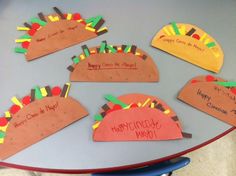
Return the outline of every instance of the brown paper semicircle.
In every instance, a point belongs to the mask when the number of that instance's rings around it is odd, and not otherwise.
[[[43,27],[35,33],[35,34],[32,38],[27,52],[25,56],[28,61],[30,61],[57,51],[74,45],[93,38],[97,37],[97,34],[93,32],[89,31],[85,29],[85,25],[73,20],[65,20],[61,19],[61,20],[54,22],[52,22],[48,21],[46,26]]]
[[[142,50],[137,48],[137,51],[146,55],[147,57],[145,60],[137,56],[132,53],[97,53],[89,56],[85,59],[81,61],[77,64],[73,64],[74,70],[70,74],[70,81],[93,82],[159,82],[159,72],[156,65],[151,56]],[[90,69],[92,65],[95,67],[99,65],[105,69]],[[112,67],[116,67],[116,64],[119,64],[119,68],[108,68],[110,64],[114,66]],[[94,46],[91,50],[96,49]]]
[[[8,127],[5,139],[3,144],[0,144],[0,159],[5,159],[14,154],[33,144],[54,133],[62,129],[72,123],[88,115],[87,110],[77,101],[71,97],[66,98],[58,96],[52,97],[46,97],[40,100],[36,100],[18,111],[17,113],[13,115]],[[52,108],[53,105],[57,106],[57,110],[49,109],[49,105]],[[45,111],[44,113],[40,113],[40,109]]]
[[[231,125],[236,126],[236,95],[231,92],[230,89],[220,85],[216,84],[215,81],[206,81],[205,78],[207,76],[197,76],[187,83],[182,89],[179,93],[177,98],[182,101],[193,107],[214,117]],[[223,82],[227,81],[225,80],[214,76],[216,79],[216,81]],[[196,80],[196,82],[192,83],[190,82],[194,80]]]

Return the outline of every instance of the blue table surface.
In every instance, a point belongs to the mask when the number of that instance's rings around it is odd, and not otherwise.
[[[106,40],[112,44],[135,44],[151,55],[157,65],[160,72],[160,83],[72,83],[70,95],[80,101],[88,110],[90,115],[7,159],[2,162],[13,164],[42,168],[76,170],[110,168],[135,164],[163,158],[187,150],[205,142],[228,130],[231,126],[191,107],[176,99],[177,94],[188,80],[198,75],[210,74],[211,73],[174,57],[150,46],[150,42],[157,31],[164,25],[172,21],[195,24],[206,31],[220,43],[225,54],[225,61],[222,69],[218,76],[228,80],[235,80],[236,72],[235,66],[236,62],[235,54],[236,42],[236,1],[206,0],[193,1],[185,0],[164,0],[160,1],[130,0],[125,1],[107,0],[94,1],[90,0],[39,0],[0,0],[0,20],[1,24],[0,31],[1,36],[0,45],[0,93],[1,114],[11,106],[11,96],[21,97],[28,93],[35,85],[43,86],[48,85],[62,85],[69,80],[69,71],[65,68],[71,64],[71,56],[81,53],[81,45],[86,44],[90,47],[99,45],[102,40]],[[105,102],[103,95],[108,93],[117,96],[133,92],[153,95],[162,99],[174,109],[182,122],[184,131],[193,133],[193,138],[173,141],[133,142],[92,142],[92,132],[93,116]],[[31,62],[26,62],[24,56],[13,52],[15,45],[14,40],[23,34],[16,30],[16,26],[20,26],[32,17],[36,17],[38,12],[48,14],[52,12],[55,5],[65,12],[80,12],[84,18],[98,15],[102,15],[106,21],[105,25],[109,27],[109,33],[83,43],[52,54]]]

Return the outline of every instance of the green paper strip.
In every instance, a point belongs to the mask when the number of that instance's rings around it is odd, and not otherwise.
[[[127,53],[131,47],[131,45],[127,45],[125,49],[124,50],[125,53]]]
[[[116,53],[118,51],[116,49],[109,45],[105,46],[112,52],[110,53]]]
[[[106,44],[107,46],[106,41],[102,41],[100,47],[99,53],[104,53],[106,48]]]
[[[111,95],[105,95],[104,98],[109,101],[113,103],[114,104],[118,104],[122,106],[122,108],[124,108],[128,106],[128,105],[119,100],[115,97]]]
[[[180,33],[177,25],[176,22],[172,22],[171,24],[174,30],[176,35],[180,35]]]
[[[93,22],[95,17],[92,17],[85,20],[85,21],[87,24]]]
[[[43,97],[39,87],[37,85],[35,88],[35,98],[38,99],[42,99]]]
[[[206,45],[208,48],[212,48],[212,47],[216,46],[215,42],[211,42]]]
[[[91,26],[92,27],[94,28],[97,24],[98,22],[99,24],[99,22],[102,18],[102,16],[98,15],[100,16],[93,17],[85,20],[86,23],[89,24],[87,23],[92,23]]]
[[[216,84],[226,87],[236,87],[236,82],[216,82]]]
[[[102,115],[101,114],[97,114],[94,116],[94,120],[98,121],[102,121],[103,119]]]
[[[42,26],[44,26],[48,23],[37,18],[33,18],[29,21],[31,21],[31,23],[37,23],[41,25]]]
[[[27,51],[27,49],[21,48],[16,47],[14,50],[16,53],[26,53]]]
[[[87,48],[85,49],[83,49],[83,51],[86,57],[90,56],[90,54]]]
[[[32,39],[30,38],[32,37],[27,34],[24,35],[19,38],[22,39]]]
[[[4,138],[5,136],[5,132],[1,131],[0,132],[0,138]]]
[[[78,57],[74,57],[73,59],[73,63],[76,64],[80,62],[80,59]]]

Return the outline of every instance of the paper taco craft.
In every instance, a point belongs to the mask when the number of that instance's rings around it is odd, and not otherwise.
[[[94,116],[95,122],[93,126],[93,140],[96,141],[145,141],[168,140],[181,139],[184,137],[190,138],[193,136],[191,134],[182,132],[182,130],[179,119],[175,113],[168,105],[158,98],[152,96],[141,94],[126,94],[128,95],[123,95],[117,98],[111,95],[106,95],[105,99],[109,101],[108,103],[103,105],[101,110],[98,114]]]
[[[27,61],[30,61],[49,54],[80,43],[87,40],[94,38],[107,32],[107,28],[102,26],[105,22],[102,16],[93,17],[86,19],[82,18],[79,13],[63,13],[56,7],[54,7],[55,13],[48,15],[44,15],[42,12],[38,13],[38,18],[33,18],[29,20],[29,23],[27,22],[24,23],[24,27],[17,27],[17,30],[26,32],[24,35],[15,40],[16,43],[20,43],[21,46],[15,48],[15,52],[24,54]]]
[[[141,49],[134,45],[120,45],[122,46],[109,45],[106,41],[102,41],[100,46],[89,48],[85,45],[82,46],[83,53],[72,57],[73,62],[74,63],[67,68],[70,72],[70,81],[91,82],[155,82],[159,81],[159,73],[157,68],[154,62],[151,57],[145,52]]]
[[[183,88],[178,95],[178,99],[210,115],[231,125],[236,126],[236,82],[227,81],[221,78],[215,76],[207,75],[205,76],[198,76],[189,81]]]
[[[26,96],[21,99],[14,97],[10,100],[14,103],[8,111],[6,111],[4,117],[0,117],[0,159],[2,160],[7,158],[29,146],[35,143],[60,130],[72,123],[88,115],[87,110],[76,100],[68,95],[70,84],[66,83],[62,89],[57,86],[52,88],[52,89],[48,86],[42,88],[36,87],[31,90],[31,94]]]
[[[202,68],[210,71],[218,73],[223,65],[224,54],[220,46],[213,37],[212,37],[203,30],[196,26],[191,24],[179,23],[172,22],[161,29],[154,37],[151,43],[152,46],[175,56],[185,61],[189,62]]]

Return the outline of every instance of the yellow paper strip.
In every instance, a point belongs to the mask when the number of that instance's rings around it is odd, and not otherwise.
[[[209,43],[211,41],[209,40],[211,39],[207,38],[204,43],[205,45]]]
[[[67,87],[68,85],[67,90],[64,97],[67,98],[70,88],[71,84],[70,83],[66,83]]]
[[[15,97],[12,97],[11,101],[15,104],[21,107],[22,109],[23,107],[23,106],[21,102],[14,96]]]
[[[55,16],[54,19],[54,21],[59,21],[59,17],[57,16]]]
[[[155,107],[155,103],[151,103],[151,108],[154,108]]]
[[[87,26],[91,26],[92,23],[88,23],[88,24],[85,25]]]
[[[140,56],[142,54],[138,52],[135,53],[136,56]]]
[[[91,32],[95,32],[96,30],[94,28],[87,26],[86,25],[85,29],[91,31]]]
[[[143,103],[142,107],[145,107],[150,100],[150,98],[149,98]]]
[[[185,35],[186,33],[186,29],[185,25],[182,25],[179,30],[179,31],[181,35]]]
[[[43,97],[46,97],[47,96],[47,92],[45,88],[46,87],[41,87],[43,88],[40,88],[41,93]]]
[[[170,110],[168,109],[164,111],[164,114],[169,114],[170,112]]]
[[[59,17],[57,16],[54,17],[50,15],[50,16],[47,17],[51,20],[49,21],[56,22],[54,21],[59,21]]]
[[[207,35],[205,32],[200,38],[200,41],[203,41]]]
[[[82,60],[86,59],[85,58],[85,57],[82,53],[80,56],[81,61]]]
[[[129,109],[132,104],[129,105],[122,109]]]
[[[8,127],[8,123],[9,124],[8,122],[5,126],[1,126],[0,129],[0,131],[6,132],[6,131]]]
[[[11,116],[10,112],[8,111],[5,112],[5,117],[8,118],[12,117]]]
[[[96,122],[98,123],[95,123],[92,127],[94,130],[99,127],[100,123],[101,122]]]
[[[100,29],[96,32],[100,32],[104,30],[107,30],[107,27],[104,27]]]
[[[138,105],[140,107],[143,105],[139,102]]]
[[[24,27],[17,27],[17,30],[22,31],[26,31],[30,30],[30,28]]]
[[[169,29],[172,35],[175,35],[175,32],[173,28],[172,27],[171,25],[169,28]]]
[[[16,44],[17,43],[21,43],[26,41],[30,42],[32,40],[30,39],[15,39]]]
[[[68,13],[67,16],[67,20],[71,20],[72,16],[72,14]]]
[[[49,20],[53,22],[54,22],[54,17],[50,15],[49,17],[48,15]]]
[[[168,31],[167,27],[164,27],[163,29],[165,34],[169,36],[172,34]]]
[[[97,52],[95,50],[91,50],[90,52],[91,54],[95,54]]]
[[[79,22],[79,23],[85,20],[82,19],[80,19],[76,21]]]
[[[0,138],[0,144],[3,144],[4,142],[4,138]]]

